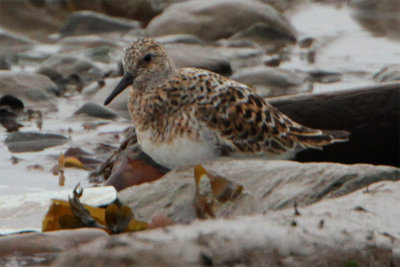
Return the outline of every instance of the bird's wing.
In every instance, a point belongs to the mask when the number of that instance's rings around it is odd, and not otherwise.
[[[216,75],[213,80],[208,77],[209,83],[204,87],[212,89],[200,95],[203,97],[194,102],[197,119],[203,122],[210,128],[214,130],[219,140],[233,152],[246,153],[261,153],[268,152],[274,154],[280,154],[292,149],[295,145],[295,140],[290,134],[291,128],[299,128],[294,126],[300,126],[291,120],[268,103],[264,99],[253,92],[246,85]]]

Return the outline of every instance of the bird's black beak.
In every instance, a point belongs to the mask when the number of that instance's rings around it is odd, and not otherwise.
[[[107,105],[119,94],[127,87],[133,83],[134,77],[131,73],[127,72],[126,71],[124,75],[115,88],[107,98],[104,103],[104,105]]]

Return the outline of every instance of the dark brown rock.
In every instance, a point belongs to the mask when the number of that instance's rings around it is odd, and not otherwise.
[[[321,129],[335,129],[346,130],[351,133],[349,142],[341,143],[328,146],[321,150],[309,150],[300,152],[295,159],[303,162],[312,161],[326,161],[346,163],[366,163],[399,166],[400,160],[400,82],[374,86],[357,90],[346,91],[316,95],[300,95],[269,99],[271,103],[294,120],[308,126]]]
[[[110,185],[114,186],[117,191],[124,189],[130,186],[139,185],[139,184],[151,182],[160,178],[163,174],[162,172],[155,168],[139,160],[131,159],[128,157],[121,159],[118,163],[114,165],[114,168],[109,178],[105,183],[105,185]]]

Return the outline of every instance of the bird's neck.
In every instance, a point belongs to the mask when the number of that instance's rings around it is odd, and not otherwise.
[[[145,90],[139,89],[134,86],[130,87],[130,93],[128,101],[128,107],[131,117],[134,122],[136,129],[142,131],[146,131],[144,130],[163,128],[166,122],[166,118],[168,118],[168,108],[163,101],[162,98],[157,97],[157,87],[155,87],[151,90]]]

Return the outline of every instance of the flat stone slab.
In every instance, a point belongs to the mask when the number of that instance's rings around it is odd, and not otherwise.
[[[296,201],[299,206],[309,205],[328,198],[342,196],[365,187],[375,182],[387,180],[394,181],[400,180],[400,169],[387,166],[376,166],[364,164],[347,165],[332,163],[300,163],[292,161],[238,160],[221,160],[202,165],[209,171],[241,184],[244,188],[242,194],[233,201],[216,206],[214,211],[217,217],[230,217],[267,212],[292,207]],[[157,181],[127,188],[119,193],[120,200],[130,206],[138,219],[147,220],[157,214],[165,215],[177,222],[190,222],[196,219],[196,212],[192,203],[195,192],[195,187],[193,167],[187,167],[171,171]]]

